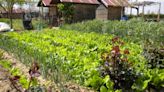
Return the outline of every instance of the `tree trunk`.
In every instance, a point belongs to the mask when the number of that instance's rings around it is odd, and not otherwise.
[[[12,14],[11,10],[9,14],[10,20],[10,26],[12,30],[13,27],[12,18]]]
[[[10,18],[10,26],[12,30],[13,27],[13,21],[12,17],[13,9],[13,4],[11,2],[10,11],[10,16],[9,14]]]

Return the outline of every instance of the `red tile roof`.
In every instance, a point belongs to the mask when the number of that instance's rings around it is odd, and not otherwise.
[[[45,6],[50,6],[51,2],[53,2],[53,1],[58,3],[62,2],[61,3],[63,2],[64,3],[74,3],[87,4],[98,4],[100,3],[96,0],[55,0],[57,1],[53,0],[44,0],[42,1],[44,5]]]
[[[60,2],[66,2],[77,3],[90,4],[98,4],[100,3],[96,0],[60,0]]]
[[[42,0],[42,1],[45,7],[46,6],[50,6],[51,2],[54,2],[61,3],[59,2],[63,3],[61,2],[66,3],[75,3],[88,4],[100,4],[98,0]],[[102,2],[106,7],[111,6],[131,6],[128,1],[129,0],[101,0]]]
[[[122,7],[127,6],[131,6],[127,0],[101,0],[102,2],[106,7],[111,6],[124,6]]]
[[[52,0],[42,0],[42,1],[45,6],[49,6]]]

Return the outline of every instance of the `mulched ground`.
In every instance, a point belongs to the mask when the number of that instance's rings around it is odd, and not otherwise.
[[[0,67],[0,92],[17,92],[12,86],[10,81],[9,78],[10,75],[8,71],[1,66]]]

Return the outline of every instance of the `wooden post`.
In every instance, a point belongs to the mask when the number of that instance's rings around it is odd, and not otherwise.
[[[144,11],[145,3],[144,1],[142,8],[142,17],[144,20]]]
[[[130,7],[130,15],[132,15],[132,7]]]
[[[123,2],[119,1],[121,2],[121,18],[124,14],[124,6]]]
[[[43,11],[44,13],[43,9],[43,5],[42,3],[41,12],[42,12],[41,19],[41,32],[43,28],[43,20],[44,22],[43,17]]]
[[[137,16],[139,16],[139,5],[137,8]]]
[[[57,20],[57,24],[56,25],[57,27],[60,26],[61,23],[60,18],[59,10],[57,4],[55,5],[56,11],[55,9]]]
[[[123,6],[121,6],[121,18],[123,15]]]
[[[161,3],[159,3],[159,7],[157,19],[158,23],[160,20],[160,15]]]

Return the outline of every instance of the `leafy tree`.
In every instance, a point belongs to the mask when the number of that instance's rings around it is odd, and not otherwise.
[[[27,0],[0,0],[0,6],[3,10],[7,12],[8,16],[10,19],[10,24],[11,28],[13,28],[12,19],[13,8],[14,4],[21,4],[25,2]]]
[[[59,14],[61,14],[60,17],[61,15],[64,19],[66,23],[72,23],[72,21],[74,13],[74,5],[69,3],[65,3],[67,4],[58,4],[57,8],[58,7]]]

